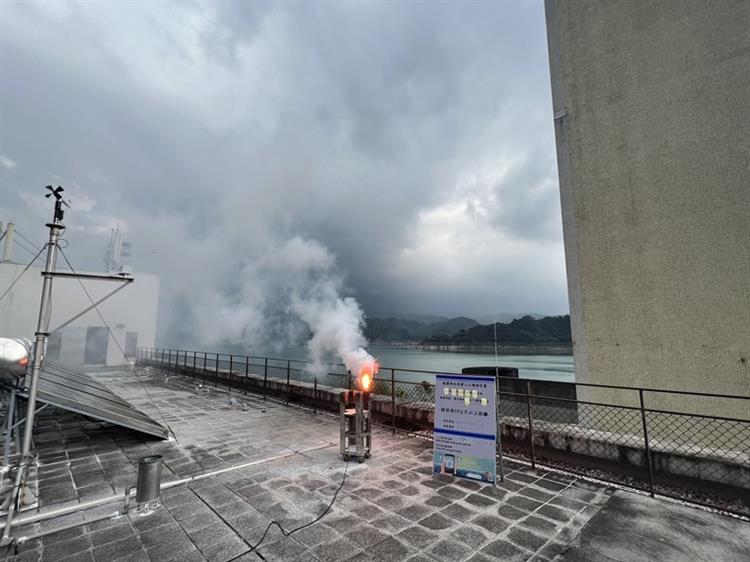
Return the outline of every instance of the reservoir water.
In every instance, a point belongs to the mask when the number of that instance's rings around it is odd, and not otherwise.
[[[460,373],[462,368],[472,366],[495,366],[495,355],[429,351],[413,347],[381,345],[371,345],[366,348],[381,363],[381,377],[391,376],[385,369],[396,368],[396,379],[413,382],[434,381],[434,375],[427,373],[414,373],[398,370],[406,369],[455,373]],[[549,380],[567,382],[575,382],[574,364],[572,355],[498,355],[497,366],[519,368],[519,377],[541,380]],[[307,350],[303,347],[287,347],[281,350],[254,350],[252,354],[304,361],[307,359]],[[224,349],[228,353],[244,353],[239,349]],[[282,366],[284,362],[275,362]]]
[[[446,372],[461,372],[462,368],[472,366],[495,366],[495,355],[426,351],[420,349],[385,346],[369,346],[368,351],[376,357],[383,368],[396,368]],[[497,366],[518,368],[520,377],[527,378],[571,382],[575,381],[573,357],[568,355],[498,355]],[[397,372],[397,378],[416,382],[433,379],[422,373]]]

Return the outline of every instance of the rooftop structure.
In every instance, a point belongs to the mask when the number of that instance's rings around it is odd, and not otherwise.
[[[750,4],[742,1],[702,2],[596,2],[547,0],[546,10],[559,175],[577,382],[649,387],[750,396],[750,197],[747,155],[750,151],[750,111],[747,94],[750,89]],[[728,408],[710,400],[681,398],[675,402],[664,396],[651,403],[663,408],[688,407],[723,416],[746,416],[744,404]],[[618,398],[617,390],[598,390],[587,395],[594,401]]]
[[[156,318],[159,296],[159,276],[139,272],[133,283],[98,306],[128,358],[134,358],[137,346],[154,345],[156,335]],[[0,262],[0,295],[13,286],[0,303],[0,336],[33,339],[42,285],[43,260],[38,260],[24,273],[28,262],[22,262],[19,257],[6,250],[4,261]],[[51,333],[47,345],[47,358],[53,361],[61,361],[68,365],[118,365],[126,362],[122,352],[114,343],[103,320],[95,310],[91,310],[59,331]],[[55,304],[52,309],[51,330],[92,305],[77,279],[60,279],[55,282],[54,291]],[[85,281],[85,287],[92,299],[98,301],[114,288],[111,283]],[[17,233],[10,222],[4,231],[4,241],[11,249]]]

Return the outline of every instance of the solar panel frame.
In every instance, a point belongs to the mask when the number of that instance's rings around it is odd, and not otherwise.
[[[57,364],[46,364],[40,374],[37,397],[38,401],[89,417],[144,433],[162,439],[169,438],[169,431],[162,425],[121,398],[90,376]],[[28,398],[27,394],[23,391],[19,395]]]

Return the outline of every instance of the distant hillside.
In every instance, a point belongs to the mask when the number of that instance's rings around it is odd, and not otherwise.
[[[546,317],[539,319],[528,316],[505,323],[496,323],[498,346],[548,346],[565,349],[572,346],[572,339],[569,315]],[[442,348],[448,346],[459,348],[464,347],[475,348],[479,347],[494,346],[494,332],[493,325],[479,325],[466,329],[462,329],[450,335],[435,335],[424,339],[421,344],[428,347]]]
[[[457,317],[427,325],[424,330],[425,337],[435,337],[452,334],[464,330],[468,330],[479,326],[479,324],[476,320],[466,317]]]
[[[516,319],[520,319],[526,316],[532,317],[536,319],[541,319],[546,315],[531,312],[521,313],[498,312],[498,313],[477,317],[476,319],[479,324],[490,325],[496,322],[499,323],[508,323]]]
[[[461,317],[440,320],[435,322],[429,322],[393,317],[387,318],[368,318],[365,330],[365,335],[370,342],[418,342],[431,337],[448,336],[462,330],[466,330],[478,326],[477,322],[471,318]]]

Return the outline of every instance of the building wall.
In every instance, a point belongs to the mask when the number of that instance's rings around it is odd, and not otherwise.
[[[546,10],[566,254],[577,381],[750,396],[750,31],[750,3],[745,0],[697,1],[547,1]],[[748,402],[682,398],[653,393],[647,396],[647,406],[687,410],[698,409],[720,415],[750,418]],[[592,390],[587,397],[633,403],[638,398],[634,392]]]
[[[159,285],[159,278],[153,274],[137,273],[134,282],[98,307],[124,350],[127,332],[138,332],[138,347],[155,347]],[[0,336],[11,337],[25,337],[33,341],[39,310],[39,302],[42,286],[41,267],[32,267],[23,276],[8,295],[0,303]],[[53,280],[53,303],[50,330],[55,328],[91,304],[76,279],[58,279]],[[87,329],[91,327],[105,327],[96,311],[92,310],[64,329],[61,335],[59,361],[71,365],[82,364],[84,360]],[[13,280],[23,271],[26,264],[0,263],[0,295],[4,292]],[[83,281],[94,301],[116,288],[116,283],[107,281]],[[123,355],[111,338],[107,338],[106,365],[124,364]]]

